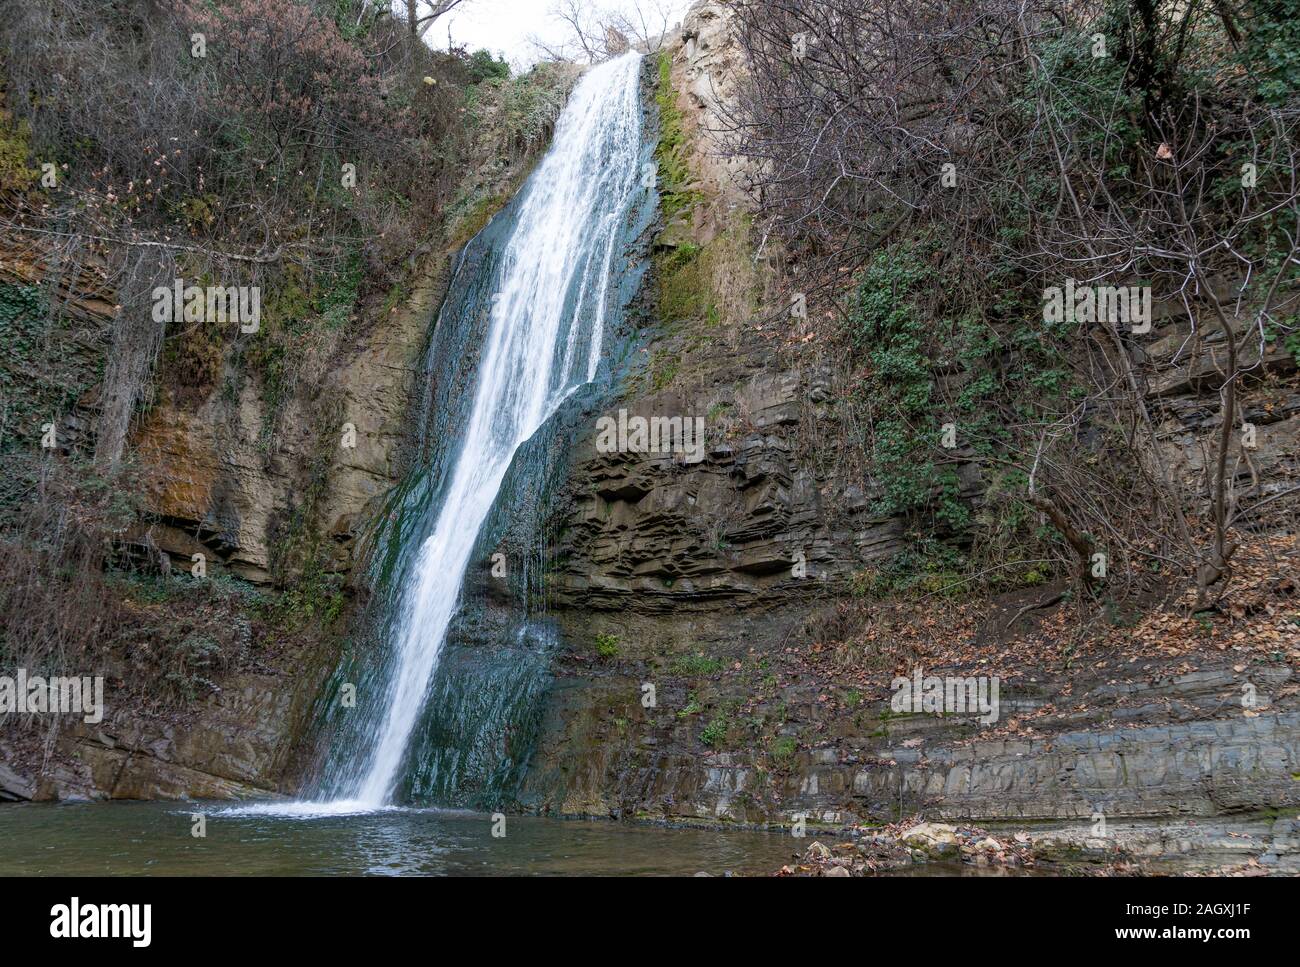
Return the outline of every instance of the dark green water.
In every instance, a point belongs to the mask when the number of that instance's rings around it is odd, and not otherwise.
[[[766,875],[778,870],[803,843],[775,833],[706,831],[511,816],[506,819],[505,838],[494,838],[489,814],[432,810],[402,810],[370,814],[304,818],[221,815],[227,804],[116,803],[0,805],[0,875],[689,875],[698,872]],[[191,836],[192,811],[207,815],[205,838]]]

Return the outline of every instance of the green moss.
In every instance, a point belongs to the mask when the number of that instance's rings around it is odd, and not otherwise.
[[[620,654],[620,646],[618,636],[606,633],[600,633],[595,636],[595,648],[598,656],[604,659],[610,659],[616,657]]]
[[[686,136],[682,113],[677,106],[677,92],[671,81],[671,56],[665,52],[659,56],[655,96],[660,118],[660,134],[655,153],[661,210],[669,223],[703,199],[700,190],[688,187],[691,181],[689,161],[691,147]],[[659,318],[666,323],[719,316],[710,292],[707,261],[700,259],[701,247],[690,241],[660,250],[655,257]]]
[[[390,287],[387,293],[379,311],[380,318],[385,318],[399,305],[407,298],[407,291],[405,286],[399,282]]]
[[[690,148],[686,137],[683,115],[677,105],[678,94],[671,81],[672,57],[666,52],[661,52],[658,61],[658,73],[655,96],[660,122],[660,132],[655,154],[658,171],[661,205],[666,218],[670,219],[679,212],[690,207],[701,199],[700,191],[687,187],[690,181],[689,156]]]
[[[23,191],[35,182],[38,172],[28,167],[28,160],[30,152],[30,126],[24,121],[14,122],[10,113],[0,108],[0,191]]]
[[[290,276],[274,289],[263,292],[259,329],[243,354],[244,363],[261,379],[263,400],[267,403],[265,414],[266,424],[264,436],[268,435],[275,418],[287,400],[291,379],[290,367],[295,345],[307,325],[311,312],[311,300],[301,280]]]
[[[652,387],[655,391],[659,391],[670,385],[676,377],[680,366],[680,360],[661,353],[656,353],[652,363]]]
[[[352,251],[330,270],[309,278],[297,271],[286,273],[274,288],[263,290],[259,331],[239,349],[241,362],[261,381],[264,410],[263,444],[269,445],[277,418],[293,393],[297,369],[312,353],[318,343],[346,326],[355,315],[363,273],[363,262],[359,251]]]
[[[451,235],[451,247],[457,249],[463,246],[487,225],[491,218],[507,204],[511,196],[507,193],[482,197],[471,203],[467,211],[462,215]]]
[[[705,331],[726,323],[732,325],[743,323],[751,317],[757,303],[758,277],[753,258],[749,217],[734,217],[730,225],[704,245],[687,242],[660,251],[656,258],[657,295],[659,316],[663,322],[670,324],[696,320],[703,324],[696,331],[700,338],[705,338]]]
[[[170,327],[171,331],[165,340],[161,356],[160,370],[165,383],[186,389],[205,389],[213,385],[222,369],[230,323],[205,314],[198,322],[186,322]],[[202,288],[214,284],[212,275],[205,273],[193,278],[192,283]]]
[[[658,304],[659,316],[662,321],[670,324],[687,320],[706,318],[713,306],[705,260],[699,257],[697,247],[688,243],[675,249],[671,256],[661,261],[658,273]]]

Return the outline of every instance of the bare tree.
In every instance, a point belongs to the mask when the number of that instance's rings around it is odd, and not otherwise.
[[[661,49],[668,33],[674,9],[672,0],[633,0],[629,9],[603,8],[581,0],[556,0],[548,11],[552,19],[559,23],[562,36],[559,42],[551,42],[535,35],[529,38],[533,48],[545,59],[564,60],[580,59],[590,63],[597,63],[622,53],[632,46],[647,53],[656,53]]]
[[[630,10],[615,11],[610,17],[608,25],[627,37],[632,45],[646,53],[653,54],[661,50],[668,36],[675,8],[669,0],[634,0]]]
[[[466,0],[405,0],[406,20],[410,33],[414,36],[424,37],[435,21],[462,4]]]
[[[1060,536],[1055,550],[1083,586],[1091,585],[1089,559],[1104,547],[1115,574],[1140,575],[1159,565],[1192,580],[1198,607],[1213,607],[1231,581],[1235,520],[1294,491],[1237,490],[1250,458],[1239,446],[1242,388],[1263,376],[1266,343],[1295,335],[1300,261],[1299,106],[1260,95],[1260,78],[1241,68],[1240,52],[1264,12],[1228,3],[1176,5],[1154,0],[1115,5],[1057,0],[910,0],[734,0],[730,3],[749,70],[725,133],[732,151],[748,158],[760,229],[783,248],[799,288],[844,324],[843,286],[896,242],[942,239],[928,254],[945,291],[909,295],[928,319],[973,315],[1003,350],[958,376],[996,383],[1023,369],[1026,352],[1041,352],[1071,379],[1077,398],[1024,389],[1025,395],[990,394],[979,403],[997,433],[981,439],[976,465],[1012,480],[1010,503],[1031,507]],[[1165,465],[1157,423],[1174,418],[1150,392],[1146,342],[1104,314],[1052,332],[1026,325],[1045,291],[1067,276],[1090,287],[1147,284],[1159,303],[1182,307],[1164,323],[1188,336],[1189,357],[1207,368],[1196,377],[1220,392],[1213,433],[1203,436],[1202,486],[1191,488]],[[938,373],[929,409],[954,409],[961,400]],[[1222,61],[1212,97],[1203,97],[1194,76],[1217,57]],[[928,411],[906,428],[916,440],[929,439]],[[937,467],[961,463],[953,454],[919,448]],[[865,419],[867,449],[879,445],[879,426]],[[951,346],[931,345],[931,359],[950,357]],[[1091,49],[1103,30],[1106,49]]]

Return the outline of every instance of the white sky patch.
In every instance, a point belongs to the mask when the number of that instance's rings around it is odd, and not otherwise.
[[[424,38],[432,47],[446,49],[449,31],[453,45],[463,45],[470,51],[482,48],[504,57],[517,69],[525,68],[537,61],[539,55],[528,40],[534,35],[557,47],[568,35],[568,26],[550,16],[551,0],[466,0],[460,6],[434,23]],[[635,0],[595,0],[592,7],[634,13]],[[693,0],[674,0],[670,28],[679,23]]]

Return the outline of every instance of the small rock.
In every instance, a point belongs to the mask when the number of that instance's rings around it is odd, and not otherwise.
[[[814,841],[808,848],[805,854],[805,858],[810,861],[823,860],[829,860],[832,855],[831,850],[818,841]]]
[[[904,842],[914,849],[932,857],[945,857],[961,852],[956,829],[950,825],[934,823],[923,823],[903,833],[902,838]]]
[[[15,772],[7,766],[0,762],[0,801],[7,800],[31,800],[35,794],[35,782]]]

